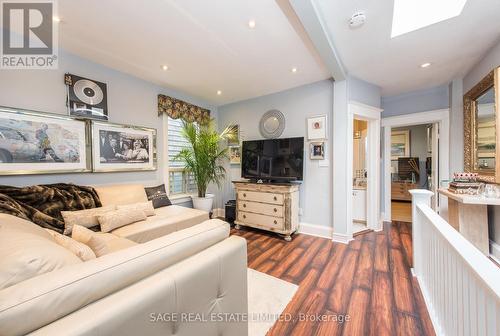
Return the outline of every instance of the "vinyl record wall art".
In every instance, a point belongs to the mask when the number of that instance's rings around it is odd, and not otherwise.
[[[65,74],[65,84],[67,85],[69,116],[76,118],[94,119],[99,120],[108,121],[107,96],[107,88],[105,83],[100,82],[75,75],[69,74]]]

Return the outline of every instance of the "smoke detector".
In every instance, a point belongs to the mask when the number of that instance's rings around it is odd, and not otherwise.
[[[349,26],[352,28],[357,28],[361,26],[365,23],[366,19],[366,16],[364,12],[360,11],[358,11],[352,15],[349,21]]]

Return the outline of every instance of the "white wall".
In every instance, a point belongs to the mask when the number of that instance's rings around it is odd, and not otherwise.
[[[6,106],[67,115],[66,100],[66,94],[63,75],[67,72],[79,75],[107,83],[110,122],[121,123],[156,128],[158,132],[157,150],[158,154],[158,170],[149,172],[54,174],[39,175],[7,176],[0,177],[0,184],[9,185],[25,185],[62,182],[81,184],[105,184],[131,182],[139,182],[149,185],[163,183],[165,175],[163,161],[165,151],[161,140],[165,133],[162,127],[161,119],[157,114],[157,95],[161,93],[173,96],[207,108],[217,110],[204,102],[115,70],[106,67],[61,51],[58,70],[0,70],[0,105]]]
[[[327,115],[330,121],[332,117],[333,95],[333,86],[329,79],[277,93],[218,107],[218,123],[220,131],[230,123],[235,123],[240,125],[242,140],[261,139],[259,131],[259,122],[262,115],[270,109],[278,109],[285,115],[286,126],[281,138],[302,136],[306,138],[304,158],[304,180],[300,188],[300,206],[303,211],[301,222],[322,226],[331,227],[332,192],[331,171],[330,167],[319,167],[318,161],[309,161],[306,122],[306,118],[318,115]],[[239,165],[229,167],[229,173],[221,194],[223,198],[216,203],[223,204],[228,200],[235,198],[234,191],[231,181],[241,177],[241,167]],[[329,145],[332,137],[332,130],[330,127],[329,132]],[[332,146],[328,146],[328,152]]]

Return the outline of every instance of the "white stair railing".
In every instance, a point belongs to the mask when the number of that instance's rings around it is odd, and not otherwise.
[[[412,198],[413,269],[413,273],[417,278],[437,335],[467,336],[471,335],[500,336],[500,269],[441,217],[430,208],[430,203],[432,192],[425,190],[411,190]]]

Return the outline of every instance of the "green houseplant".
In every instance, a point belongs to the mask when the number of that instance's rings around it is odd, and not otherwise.
[[[207,195],[207,188],[210,183],[215,183],[219,188],[224,180],[226,172],[224,165],[225,161],[229,159],[227,147],[221,149],[220,142],[226,138],[228,133],[228,127],[221,133],[217,132],[214,121],[212,120],[204,124],[198,125],[194,123],[185,121],[183,122],[182,135],[190,144],[190,148],[183,148],[175,158],[175,160],[183,162],[188,172],[192,173],[196,182],[198,190],[197,196],[192,195],[193,207],[202,210],[210,212],[213,204],[213,195]]]

